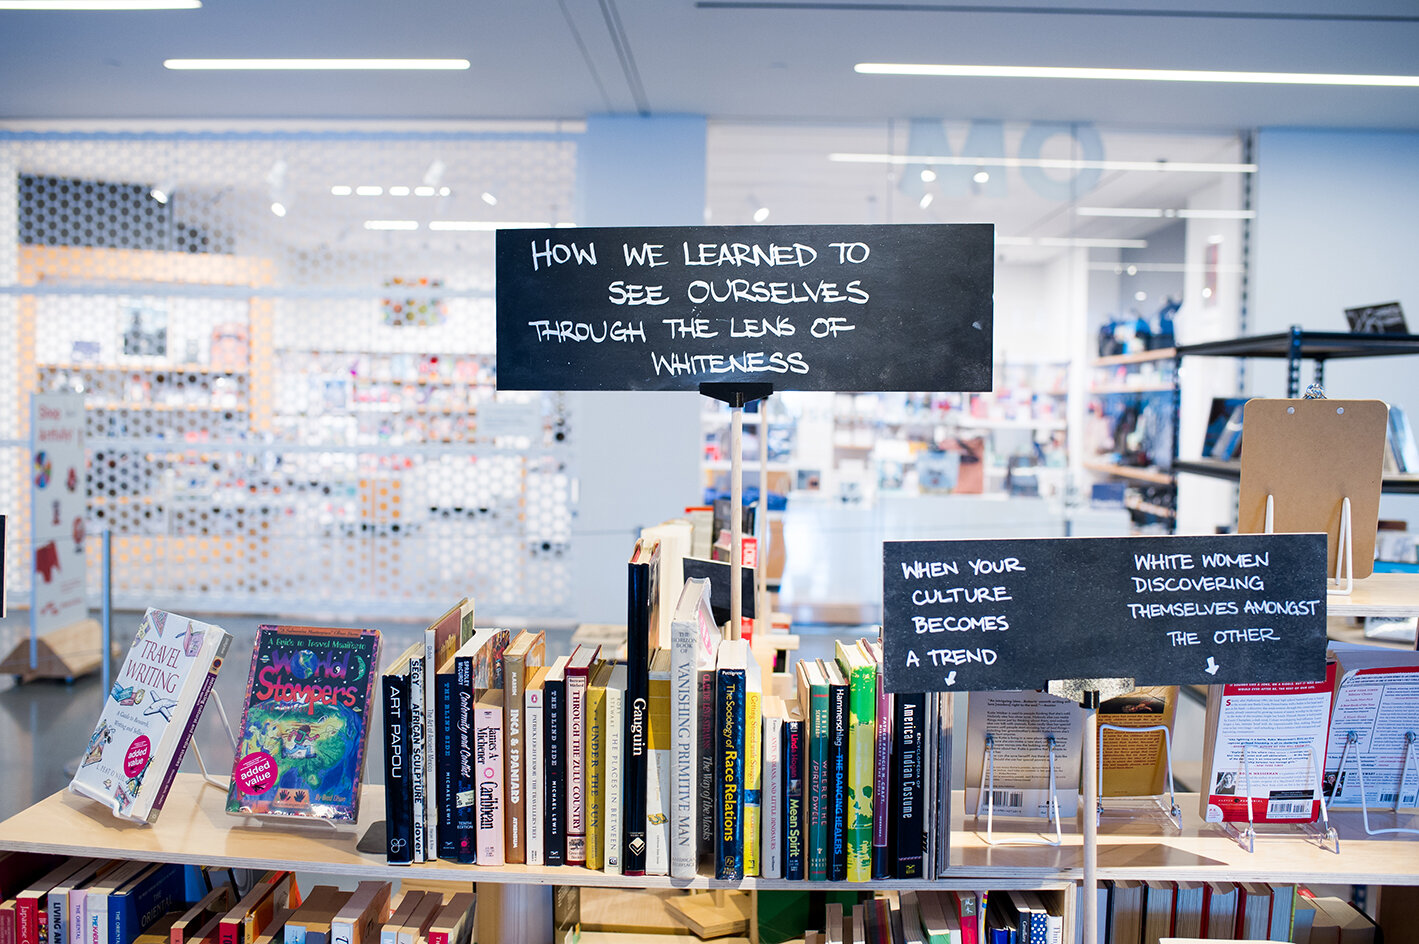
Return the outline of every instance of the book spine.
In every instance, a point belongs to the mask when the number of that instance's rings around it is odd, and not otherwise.
[[[606,695],[605,687],[595,686],[588,689],[586,703],[585,756],[583,764],[585,783],[585,864],[588,869],[601,870],[605,864],[605,848],[606,838],[605,805],[608,800],[604,776],[605,767]]]
[[[761,793],[760,875],[767,878],[783,878],[783,816],[784,810],[782,733],[783,719],[778,716],[765,716],[763,722],[762,755],[763,787]]]
[[[697,870],[700,863],[712,864],[716,847],[716,804],[715,786],[717,781],[715,712],[716,708],[716,673],[712,670],[697,670],[696,678],[698,689],[697,693],[696,758],[698,765],[696,791],[696,821],[697,827],[696,850]]]
[[[509,864],[524,864],[526,860],[526,801],[524,791],[524,690],[526,670],[525,658],[504,658],[505,728],[504,778],[507,790],[505,824],[506,859]]]
[[[829,721],[827,690],[811,691],[808,722],[809,730],[808,762],[809,784],[808,807],[808,879],[813,880],[827,880],[830,870],[830,807],[829,784],[830,780]]]
[[[826,804],[828,823],[828,879],[834,881],[845,881],[847,874],[847,824],[848,820],[847,775],[849,724],[848,687],[843,685],[830,685],[828,689],[828,778],[826,788]]]
[[[237,919],[224,918],[219,921],[218,932],[218,938],[219,944],[241,944],[241,921]]]
[[[647,811],[645,828],[646,840],[646,873],[653,875],[668,875],[670,868],[671,819],[674,812],[670,794],[671,784],[671,682],[668,676],[659,676],[650,680],[649,728],[647,738]]]
[[[925,696],[921,694],[897,694],[893,700],[892,794],[889,807],[894,863],[892,873],[898,879],[922,878],[925,874],[922,844],[924,811],[924,786],[923,763]]]
[[[505,860],[503,758],[503,713],[500,706],[485,708],[480,706],[475,713],[475,769],[477,773],[477,861],[479,865],[503,865]]]
[[[743,819],[745,674],[743,670],[719,670],[718,690],[716,698],[717,766],[716,792],[718,799],[716,821],[717,849],[715,875],[719,880],[735,880],[744,878],[743,843]]]
[[[761,815],[763,776],[763,744],[762,693],[748,688],[745,693],[744,734],[744,778],[743,845],[744,873],[749,876],[758,876],[761,871]]]
[[[412,860],[412,839],[410,771],[408,762],[409,688],[408,675],[386,675],[381,678],[383,716],[385,778],[386,858],[388,864],[409,864]]]
[[[546,791],[545,864],[549,866],[565,865],[566,768],[565,751],[565,681],[548,679],[544,686],[545,706],[544,745],[546,752]]]
[[[195,732],[196,726],[204,709],[231,643],[231,635],[223,633],[215,651],[211,656],[196,699],[184,722],[182,731],[174,747],[172,758],[167,763],[163,778],[146,818],[149,823],[155,822],[164,804],[179,770],[187,748]]]
[[[431,861],[438,857],[437,831],[438,809],[437,795],[438,789],[438,737],[439,721],[437,711],[437,633],[430,628],[424,631],[425,649],[422,667],[423,689],[425,792],[424,817],[426,833],[426,857]]]
[[[47,918],[46,939],[47,944],[66,944],[67,940],[68,896],[62,889],[51,890],[46,899]]]
[[[0,905],[0,944],[16,944],[18,934],[16,909],[13,901],[7,901]]]
[[[646,871],[646,836],[649,706],[648,653],[645,635],[650,629],[642,626],[639,650],[633,646],[628,650],[627,683],[623,740],[624,757],[622,791],[622,866],[624,875],[643,876]],[[633,640],[637,634],[633,631],[630,636]]]
[[[862,882],[871,880],[871,856],[872,814],[871,795],[875,749],[875,673],[869,668],[854,669],[849,688],[849,726],[847,778],[848,791],[847,816],[847,881]]]
[[[476,809],[477,779],[474,762],[475,740],[474,732],[476,708],[474,682],[474,658],[467,656],[457,656],[455,660],[455,691],[457,700],[454,736],[456,740],[454,787],[454,832],[457,862],[468,864],[476,864]]]
[[[609,874],[621,874],[624,862],[623,855],[624,826],[620,801],[624,762],[624,744],[625,692],[618,688],[609,688],[606,693],[604,728],[604,762],[602,780],[603,792],[603,814],[605,829],[602,870]]]
[[[40,924],[39,919],[39,902],[37,897],[31,894],[22,894],[17,896],[15,908],[15,941],[19,944],[38,944]]]
[[[436,674],[434,683],[436,724],[438,731],[435,741],[436,761],[432,768],[435,774],[436,826],[436,857],[448,861],[458,861],[460,852],[456,820],[457,800],[457,720],[459,701],[455,673],[443,672]]]
[[[697,773],[694,765],[696,712],[695,703],[694,626],[686,627],[673,623],[671,677],[671,733],[670,756],[671,796],[670,825],[670,873],[672,877],[687,879],[696,875],[695,792]]]
[[[412,862],[423,862],[428,860],[426,805],[426,761],[423,660],[416,658],[410,660],[410,672],[409,676],[410,694],[409,778],[411,794]]]
[[[888,810],[891,793],[892,735],[892,695],[885,691],[882,672],[876,672],[875,677],[876,718],[875,723],[872,807],[872,832],[871,873],[873,879],[885,879],[893,875],[894,865],[890,853]]]
[[[566,865],[585,865],[586,853],[585,741],[587,679],[585,675],[573,676],[569,675],[566,680],[567,698],[566,781]]]
[[[545,865],[545,822],[546,782],[544,738],[545,718],[543,691],[538,688],[524,692],[524,722],[526,736],[526,768],[524,788],[526,792],[525,822],[526,835],[525,848],[527,865]]]
[[[804,820],[805,816],[803,762],[804,752],[803,721],[791,719],[784,722],[782,739],[784,782],[784,878],[791,880],[803,880],[805,876]]]

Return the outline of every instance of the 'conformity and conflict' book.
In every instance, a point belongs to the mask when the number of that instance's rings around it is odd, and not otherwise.
[[[108,804],[116,816],[141,822],[155,821],[230,644],[231,636],[220,627],[159,610],[147,609],[127,656],[105,700],[103,710],[70,786],[71,791]]]
[[[228,813],[299,816],[345,821],[356,820],[375,679],[378,675],[379,633],[372,630],[261,625],[258,629],[227,805]]]

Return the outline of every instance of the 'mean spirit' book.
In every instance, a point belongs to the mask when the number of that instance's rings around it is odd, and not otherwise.
[[[227,806],[228,813],[299,816],[344,821],[356,820],[375,679],[378,675],[379,632],[372,630],[261,625],[258,629]]]
[[[157,818],[232,638],[224,629],[160,610],[148,609],[105,703],[98,722],[70,786],[70,791],[106,803],[117,817],[151,823]]]

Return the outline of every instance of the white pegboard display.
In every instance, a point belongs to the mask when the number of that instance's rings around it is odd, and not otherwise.
[[[0,503],[19,512],[11,523],[10,559],[29,561],[26,477],[27,397],[40,390],[80,390],[87,396],[89,534],[113,533],[115,604],[279,614],[324,613],[420,616],[468,593],[477,597],[480,619],[565,619],[574,615],[570,592],[572,496],[571,440],[566,405],[557,394],[495,394],[493,229],[499,224],[549,225],[571,219],[578,135],[559,131],[491,130],[443,133],[49,133],[0,135],[0,165],[16,185],[0,202],[0,224],[15,234],[0,261],[7,329],[0,348],[9,379],[0,389],[9,461],[0,475]],[[9,589],[12,600],[27,595],[30,568],[14,566]],[[97,599],[99,543],[91,538],[91,589]]]

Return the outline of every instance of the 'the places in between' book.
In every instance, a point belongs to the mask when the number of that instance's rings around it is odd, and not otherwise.
[[[228,813],[297,816],[350,822],[356,818],[379,654],[379,633],[375,630],[263,625],[258,628],[227,806]]]

